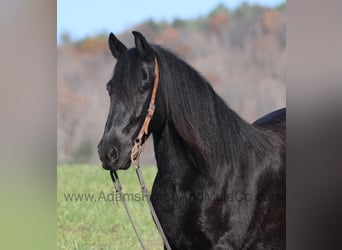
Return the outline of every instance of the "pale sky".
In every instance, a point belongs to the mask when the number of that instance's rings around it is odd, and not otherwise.
[[[241,0],[171,0],[167,1],[155,0],[139,0],[141,1],[118,0],[57,0],[57,36],[59,39],[61,32],[67,32],[71,35],[72,39],[78,40],[86,36],[97,34],[101,32],[110,32],[119,33],[133,26],[149,19],[160,21],[162,20],[171,21],[175,18],[187,19],[194,18],[202,15],[206,15],[221,2],[231,9],[234,9],[243,2],[247,2],[251,4],[259,4],[265,6],[274,7],[286,1],[282,0],[249,0],[245,1]]]

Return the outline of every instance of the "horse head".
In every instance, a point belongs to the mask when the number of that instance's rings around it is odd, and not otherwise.
[[[107,85],[107,89],[110,99],[110,107],[103,135],[98,145],[98,153],[104,169],[110,170],[123,169],[129,168],[131,162],[130,157],[130,153],[136,138],[147,114],[155,78],[155,62],[156,54],[153,48],[139,32],[134,31],[133,34],[135,38],[135,48],[129,49],[111,33],[108,40],[109,47],[112,54],[117,61],[114,69],[114,73]],[[158,110],[152,119],[150,127],[158,127],[164,119],[161,105],[158,105]],[[142,140],[146,140],[151,129],[149,132]]]

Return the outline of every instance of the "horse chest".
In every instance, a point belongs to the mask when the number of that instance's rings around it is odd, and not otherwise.
[[[151,199],[164,230],[168,238],[175,249],[210,249],[211,244],[203,232],[200,220],[200,210],[199,212],[200,205],[190,191],[180,191],[178,186],[176,180],[170,177],[162,176],[163,177],[157,175],[156,179],[154,183],[151,195]]]

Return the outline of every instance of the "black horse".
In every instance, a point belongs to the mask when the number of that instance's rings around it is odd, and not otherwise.
[[[127,169],[131,165],[130,153],[134,140],[145,118],[148,108],[155,76],[154,57],[158,61],[160,79],[156,99],[155,112],[149,128],[149,134],[153,135],[154,148],[158,171],[152,189],[151,199],[166,235],[173,249],[285,249],[285,149],[285,131],[286,113],[285,109],[278,110],[261,118],[252,124],[247,123],[228,107],[225,103],[215,92],[206,79],[185,62],[166,49],[153,44],[149,44],[140,32],[133,32],[135,39],[135,48],[128,49],[111,33],[109,37],[109,47],[117,61],[112,79],[106,84],[111,103],[103,137],[98,146],[98,152],[104,168],[110,170]]]

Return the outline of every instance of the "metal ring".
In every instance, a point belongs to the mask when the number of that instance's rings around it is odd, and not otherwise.
[[[136,138],[134,141],[135,144],[141,144],[141,138]]]

